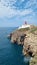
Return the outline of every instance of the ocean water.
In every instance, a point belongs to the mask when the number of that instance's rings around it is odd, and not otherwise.
[[[23,56],[22,51],[22,46],[20,46],[16,44],[11,43],[9,39],[7,39],[7,35],[8,35],[17,28],[13,28],[9,27],[10,28],[0,28],[0,65],[29,65],[29,63],[25,57]]]

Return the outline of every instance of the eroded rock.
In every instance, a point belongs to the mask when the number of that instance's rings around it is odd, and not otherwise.
[[[11,42],[16,43],[20,45],[20,44],[23,45],[23,54],[26,55],[35,56],[35,55],[37,51],[37,27],[33,26],[32,27],[31,26],[29,30],[27,29],[23,30],[25,29],[21,30],[23,29],[19,30],[18,30],[10,34],[10,38]]]

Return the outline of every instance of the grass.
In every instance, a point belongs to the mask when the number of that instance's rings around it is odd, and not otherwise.
[[[34,33],[36,30],[37,32],[37,27],[34,28],[29,31],[32,33]]]
[[[28,28],[22,28],[18,30],[20,31],[28,31],[29,30],[29,26]]]

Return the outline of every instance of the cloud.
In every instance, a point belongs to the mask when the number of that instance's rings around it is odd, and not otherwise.
[[[0,17],[6,17],[4,16],[9,17],[16,15],[15,10],[10,8],[10,7],[3,6],[3,5],[4,4],[0,3]]]
[[[15,0],[1,0],[2,4],[6,4],[5,5],[9,4],[13,4],[17,1]]]
[[[37,0],[29,0],[26,4],[25,8],[28,8],[34,6],[32,5],[37,5]]]
[[[26,5],[25,7],[24,5],[25,9],[22,8],[22,10],[18,9],[20,10],[16,9],[19,7],[13,6],[14,4],[18,5],[16,4],[17,0],[1,0],[0,5],[0,18],[6,17],[10,18],[16,16],[23,16],[33,13],[33,9],[27,7],[34,5],[32,4],[36,4],[36,0],[31,0],[26,3]],[[19,3],[17,4],[19,4],[25,1],[26,0],[19,0]],[[25,3],[24,2],[24,4],[25,4]],[[20,7],[21,7],[21,6],[20,5]],[[29,9],[26,9],[27,8]]]
[[[21,12],[20,13],[21,16],[30,14],[34,11],[31,9],[26,9]]]

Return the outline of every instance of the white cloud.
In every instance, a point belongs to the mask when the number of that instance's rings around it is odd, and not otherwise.
[[[22,15],[26,15],[32,13],[34,11],[31,9],[25,9],[24,11],[20,12],[21,17]]]
[[[3,6],[4,4],[7,5],[6,4],[11,2],[12,1],[14,3],[17,1],[15,0],[1,0],[0,5],[0,17],[8,17],[8,18],[18,15],[16,16],[21,16],[29,14],[33,12],[33,10],[31,9],[27,9],[20,11],[22,10],[18,10],[14,9],[17,7],[13,6],[11,9],[10,6],[6,7],[8,6]],[[24,0],[21,1],[23,2]],[[6,2],[5,3],[5,1],[6,1]]]
[[[9,3],[10,5],[11,1],[13,5],[16,1],[17,0],[2,0],[0,1],[4,4],[8,4]]]
[[[0,4],[0,17],[6,17],[4,16],[8,17],[12,17],[16,15],[17,15],[21,16],[26,15],[32,12],[32,10],[28,9],[22,11],[14,9],[9,8],[11,7],[2,6],[2,4]]]
[[[37,4],[37,0],[29,0],[26,4],[25,8],[27,8],[35,4]]]
[[[3,6],[2,2],[1,4],[0,2],[0,17],[5,17],[3,16],[10,17],[16,15],[15,10],[10,8],[10,7]]]

